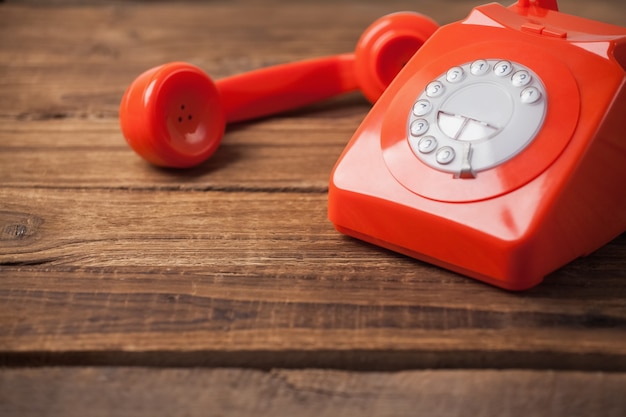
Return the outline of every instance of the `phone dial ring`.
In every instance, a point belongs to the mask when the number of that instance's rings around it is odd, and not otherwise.
[[[502,59],[479,59],[453,67],[429,83],[416,100],[409,114],[407,127],[409,144],[417,158],[432,168],[451,173],[457,178],[475,178],[480,172],[498,165],[513,157],[531,142],[543,124],[547,106],[546,90],[538,76],[530,69],[518,63]]]
[[[390,172],[402,185],[418,195],[437,201],[458,202],[478,201],[504,194],[522,186],[536,177],[553,163],[566,146],[577,125],[580,103],[577,96],[572,99],[571,91],[578,91],[575,79],[567,67],[547,52],[541,63],[534,59],[532,64],[524,64],[527,45],[511,42],[489,42],[489,56],[481,54],[481,44],[455,52],[453,59],[450,54],[426,66],[406,82],[402,92],[393,99],[382,126],[381,145],[385,162]],[[466,99],[475,89],[481,93],[476,104],[469,104]],[[500,66],[511,64],[501,75],[497,73]],[[493,122],[484,120],[487,112]],[[526,74],[529,78],[519,79],[521,74]],[[479,64],[486,64],[483,69],[478,69]],[[559,117],[560,123],[553,122]]]

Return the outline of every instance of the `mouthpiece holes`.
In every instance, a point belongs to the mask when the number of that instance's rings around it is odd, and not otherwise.
[[[182,123],[185,119],[184,114],[179,116],[178,117],[177,119],[179,123]],[[191,114],[187,114],[186,119],[186,120],[190,121],[193,119],[193,115]],[[186,108],[185,104],[181,104],[180,107],[181,112],[184,112]]]

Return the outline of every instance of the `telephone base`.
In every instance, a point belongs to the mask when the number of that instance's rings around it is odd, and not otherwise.
[[[496,3],[475,8],[465,20],[440,28],[405,66],[371,110],[340,157],[332,173],[329,188],[329,217],[337,231],[509,290],[523,290],[539,284],[545,276],[578,258],[589,254],[626,231],[626,193],[622,192],[626,177],[626,29],[562,14],[554,10],[506,8]],[[537,33],[530,28],[550,28]]]

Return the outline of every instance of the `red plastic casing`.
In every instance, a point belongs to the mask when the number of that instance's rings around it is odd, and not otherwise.
[[[509,290],[523,290],[537,285],[545,276],[575,259],[592,252],[626,231],[626,194],[623,189],[626,176],[626,29],[556,12],[556,2],[546,2],[542,8],[537,3],[521,2],[508,8],[494,3],[475,8],[465,20],[440,28],[407,64],[372,109],[343,152],[332,173],[329,189],[329,218],[340,232],[393,250]],[[407,121],[413,104],[428,83],[452,67],[483,58],[512,60],[532,69],[543,81],[548,99],[547,111],[542,128],[530,145],[514,157],[498,166],[478,173],[475,178],[454,178],[452,174],[430,168],[414,155],[407,141]]]

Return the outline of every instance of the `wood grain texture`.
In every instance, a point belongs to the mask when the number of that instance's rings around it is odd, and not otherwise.
[[[571,372],[531,371],[428,371],[389,373],[356,373],[316,370],[273,370],[269,372],[226,369],[174,369],[106,368],[52,368],[8,370],[0,374],[0,412],[4,417],[57,416],[70,417],[95,416],[201,416],[212,415],[245,417],[250,416],[301,417],[354,416],[399,417],[421,415],[432,417],[446,416],[507,417],[517,416],[552,417],[585,417],[590,416],[621,417],[626,406],[626,375]]]
[[[85,362],[101,357],[121,363],[158,361],[154,352],[179,352],[162,360],[173,365],[200,362],[214,365],[214,359],[245,362],[253,366],[294,366],[296,358],[314,366],[397,368],[403,360],[407,366],[472,366],[473,361],[492,367],[524,366],[584,369],[626,369],[626,305],[626,284],[623,267],[626,243],[622,237],[595,254],[554,273],[543,286],[522,294],[510,294],[410,259],[345,238],[335,232],[326,219],[324,193],[163,191],[42,189],[21,192],[20,202],[9,202],[14,190],[0,189],[0,197],[8,211],[2,212],[4,237],[0,242],[3,278],[0,284],[0,344],[7,360],[23,357],[35,361],[48,360],[67,361],[60,353],[72,353],[68,358]]]
[[[508,293],[449,272],[340,235],[326,218],[326,194],[330,169],[370,106],[357,92],[267,119],[230,126],[220,150],[208,162],[188,171],[158,170],[145,164],[127,148],[118,128],[118,105],[125,88],[143,69],[179,59],[198,65],[217,78],[273,64],[352,50],[362,30],[377,17],[396,10],[417,9],[444,24],[464,17],[479,1],[336,1],[123,2],[9,1],[0,3],[0,367],[0,416],[198,415],[349,416],[621,416],[626,408],[626,235],[548,276],[542,285],[524,293]],[[626,10],[621,0],[561,1],[563,11],[626,26]]]
[[[52,5],[0,5],[0,360],[5,365],[60,364],[285,367],[326,367],[387,370],[430,367],[626,370],[626,236],[622,236],[590,256],[551,274],[540,287],[521,294],[507,293],[457,275],[339,235],[326,218],[326,190],[331,167],[370,106],[357,93],[261,121],[232,126],[215,158],[189,172],[151,168],[130,152],[119,132],[116,109],[125,88],[140,71],[167,61],[186,60],[219,77],[272,64],[351,50],[363,28],[377,17],[391,11],[417,8],[414,2],[367,2],[332,3],[234,3]],[[626,25],[623,3],[574,1],[564,4],[564,10]],[[476,2],[419,2],[419,10],[444,23],[464,17]]]

